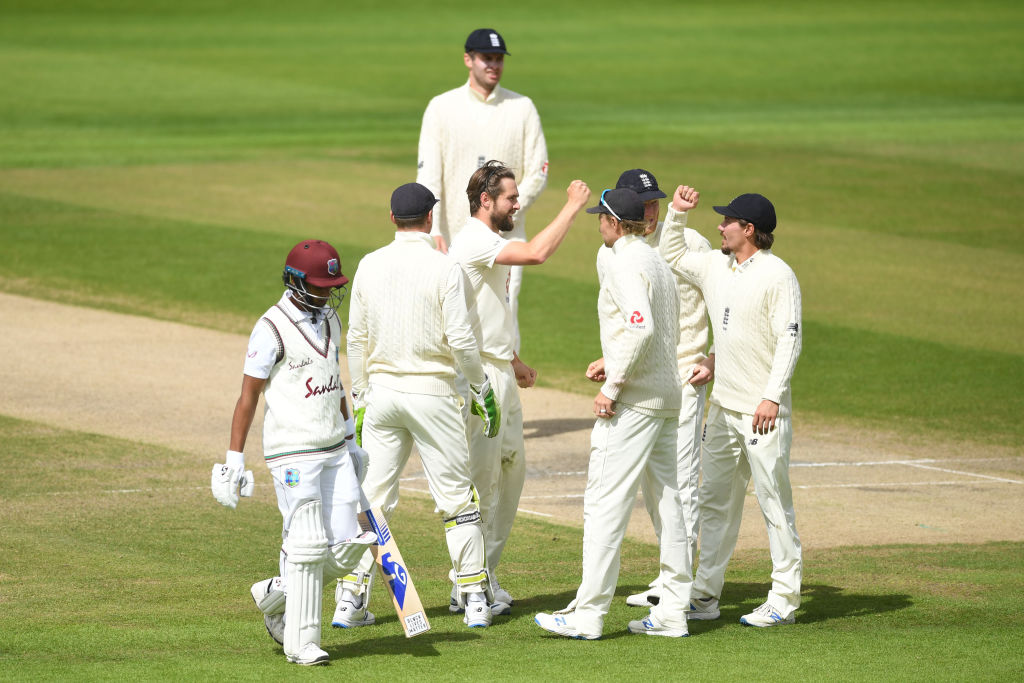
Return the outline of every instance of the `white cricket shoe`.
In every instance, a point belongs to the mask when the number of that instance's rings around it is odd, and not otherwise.
[[[458,597],[458,588],[453,584],[451,589],[449,609],[450,613],[455,614],[464,612],[464,608],[459,604]]]
[[[757,608],[752,612],[741,617],[740,623],[747,626],[752,626],[761,628],[794,623],[796,618],[791,614],[787,617],[783,617],[779,611],[766,602]]]
[[[282,582],[280,577],[275,577],[269,580],[262,580],[255,583],[251,586],[251,594],[256,605],[262,611],[265,602],[270,602],[269,609],[284,609],[284,595],[282,589]],[[283,645],[284,623],[284,611],[274,614],[264,614],[265,627],[271,638],[279,645]],[[268,596],[274,592],[273,600],[267,601]],[[273,606],[276,601],[279,605]]]
[[[638,634],[642,633],[653,636],[678,637],[685,637],[689,636],[687,627],[679,628],[673,628],[664,626],[652,613],[642,620],[629,621],[628,628],[630,633]]]
[[[467,599],[463,621],[469,628],[485,628],[490,626],[492,622],[492,610],[482,593],[471,594]]]
[[[367,610],[363,603],[363,598],[356,596],[346,589],[337,605],[331,625],[336,628],[354,628],[372,625],[375,623],[375,615]]]
[[[639,607],[648,607],[656,605],[660,602],[660,592],[656,587],[651,587],[647,590],[640,593],[629,595],[626,599],[626,604],[630,606]]]
[[[497,581],[494,581],[492,585],[492,592],[494,603],[501,603],[510,606],[514,604],[514,600],[508,591],[500,586]]]
[[[575,626],[572,614],[561,614],[539,613],[535,616],[535,623],[545,630],[555,634],[575,639],[592,640],[600,639],[600,634],[587,634],[579,632]]]
[[[715,598],[710,597],[708,598],[692,598],[686,612],[686,618],[689,620],[714,620],[720,618],[719,601]]]
[[[325,665],[329,663],[329,655],[313,643],[306,643],[297,654],[286,656],[288,662],[294,663],[306,666]]]

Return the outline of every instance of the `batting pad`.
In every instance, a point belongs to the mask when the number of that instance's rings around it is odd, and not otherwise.
[[[348,580],[350,571],[354,570],[370,546],[377,543],[377,535],[372,532],[362,532],[357,536],[332,546],[328,549],[327,558],[324,570],[324,581],[332,581],[342,577]]]
[[[286,556],[286,575],[287,595],[285,613],[284,651],[287,656],[296,656],[307,642],[319,646],[321,629],[322,592],[324,563],[328,549],[320,500],[313,500],[302,504],[295,510],[284,545]]]

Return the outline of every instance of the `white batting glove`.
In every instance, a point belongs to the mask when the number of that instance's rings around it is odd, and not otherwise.
[[[350,455],[360,485],[364,482],[368,469],[370,456],[361,446],[357,444],[355,439],[352,439],[347,442],[349,455]]]
[[[244,453],[229,450],[226,454],[225,463],[213,465],[211,477],[211,490],[215,499],[224,506],[234,509],[239,501],[239,496],[250,497],[254,491],[254,477],[252,471],[244,469]]]
[[[501,410],[489,380],[486,376],[483,384],[479,387],[470,386],[471,398],[471,412],[479,416],[483,421],[484,425],[483,429],[486,438],[493,438],[498,434],[501,422]]]

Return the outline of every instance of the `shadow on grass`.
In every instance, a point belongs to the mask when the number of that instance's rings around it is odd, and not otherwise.
[[[803,584],[801,606],[796,613],[796,624],[807,624],[824,622],[836,619],[870,616],[907,609],[913,605],[911,596],[903,593],[889,594],[874,594],[850,593],[841,587],[822,584]],[[763,603],[771,586],[761,583],[742,583],[726,582],[720,607],[721,615],[719,619],[711,621],[689,620],[691,628],[696,624],[699,631],[707,631],[738,623],[741,617]],[[623,600],[628,595],[646,590],[646,585],[619,586],[616,592],[616,600]],[[638,615],[643,609],[637,608]]]
[[[542,438],[567,433],[592,429],[594,425],[594,418],[582,418],[578,419],[571,419],[529,420],[524,423],[524,438]]]
[[[350,660],[359,657],[383,655],[409,655],[415,657],[433,657],[441,655],[434,644],[440,642],[449,643],[477,640],[482,636],[473,632],[432,631],[410,638],[400,635],[366,638],[354,643],[349,643],[335,646],[323,647],[333,661]]]

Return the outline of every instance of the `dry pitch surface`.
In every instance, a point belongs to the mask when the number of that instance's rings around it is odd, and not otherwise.
[[[196,487],[207,488],[210,463],[222,460],[240,380],[246,338],[182,325],[0,294],[0,314],[5,324],[0,346],[5,362],[0,365],[0,414],[51,424],[55,426],[172,447],[192,454],[180,466],[194,469]],[[1024,449],[985,447],[933,438],[909,440],[893,433],[865,431],[801,416],[798,396],[791,470],[798,526],[804,547],[1024,540]],[[525,417],[528,476],[519,511],[561,523],[581,525],[592,416],[591,398],[538,388],[521,391]],[[766,535],[753,492],[749,492],[738,548],[767,547]],[[273,499],[269,476],[262,464],[258,423],[251,432],[246,455],[258,478],[256,496]],[[639,497],[628,529],[631,537],[654,542],[651,524]],[[419,462],[414,456],[404,475],[403,490],[412,495],[427,494]]]

